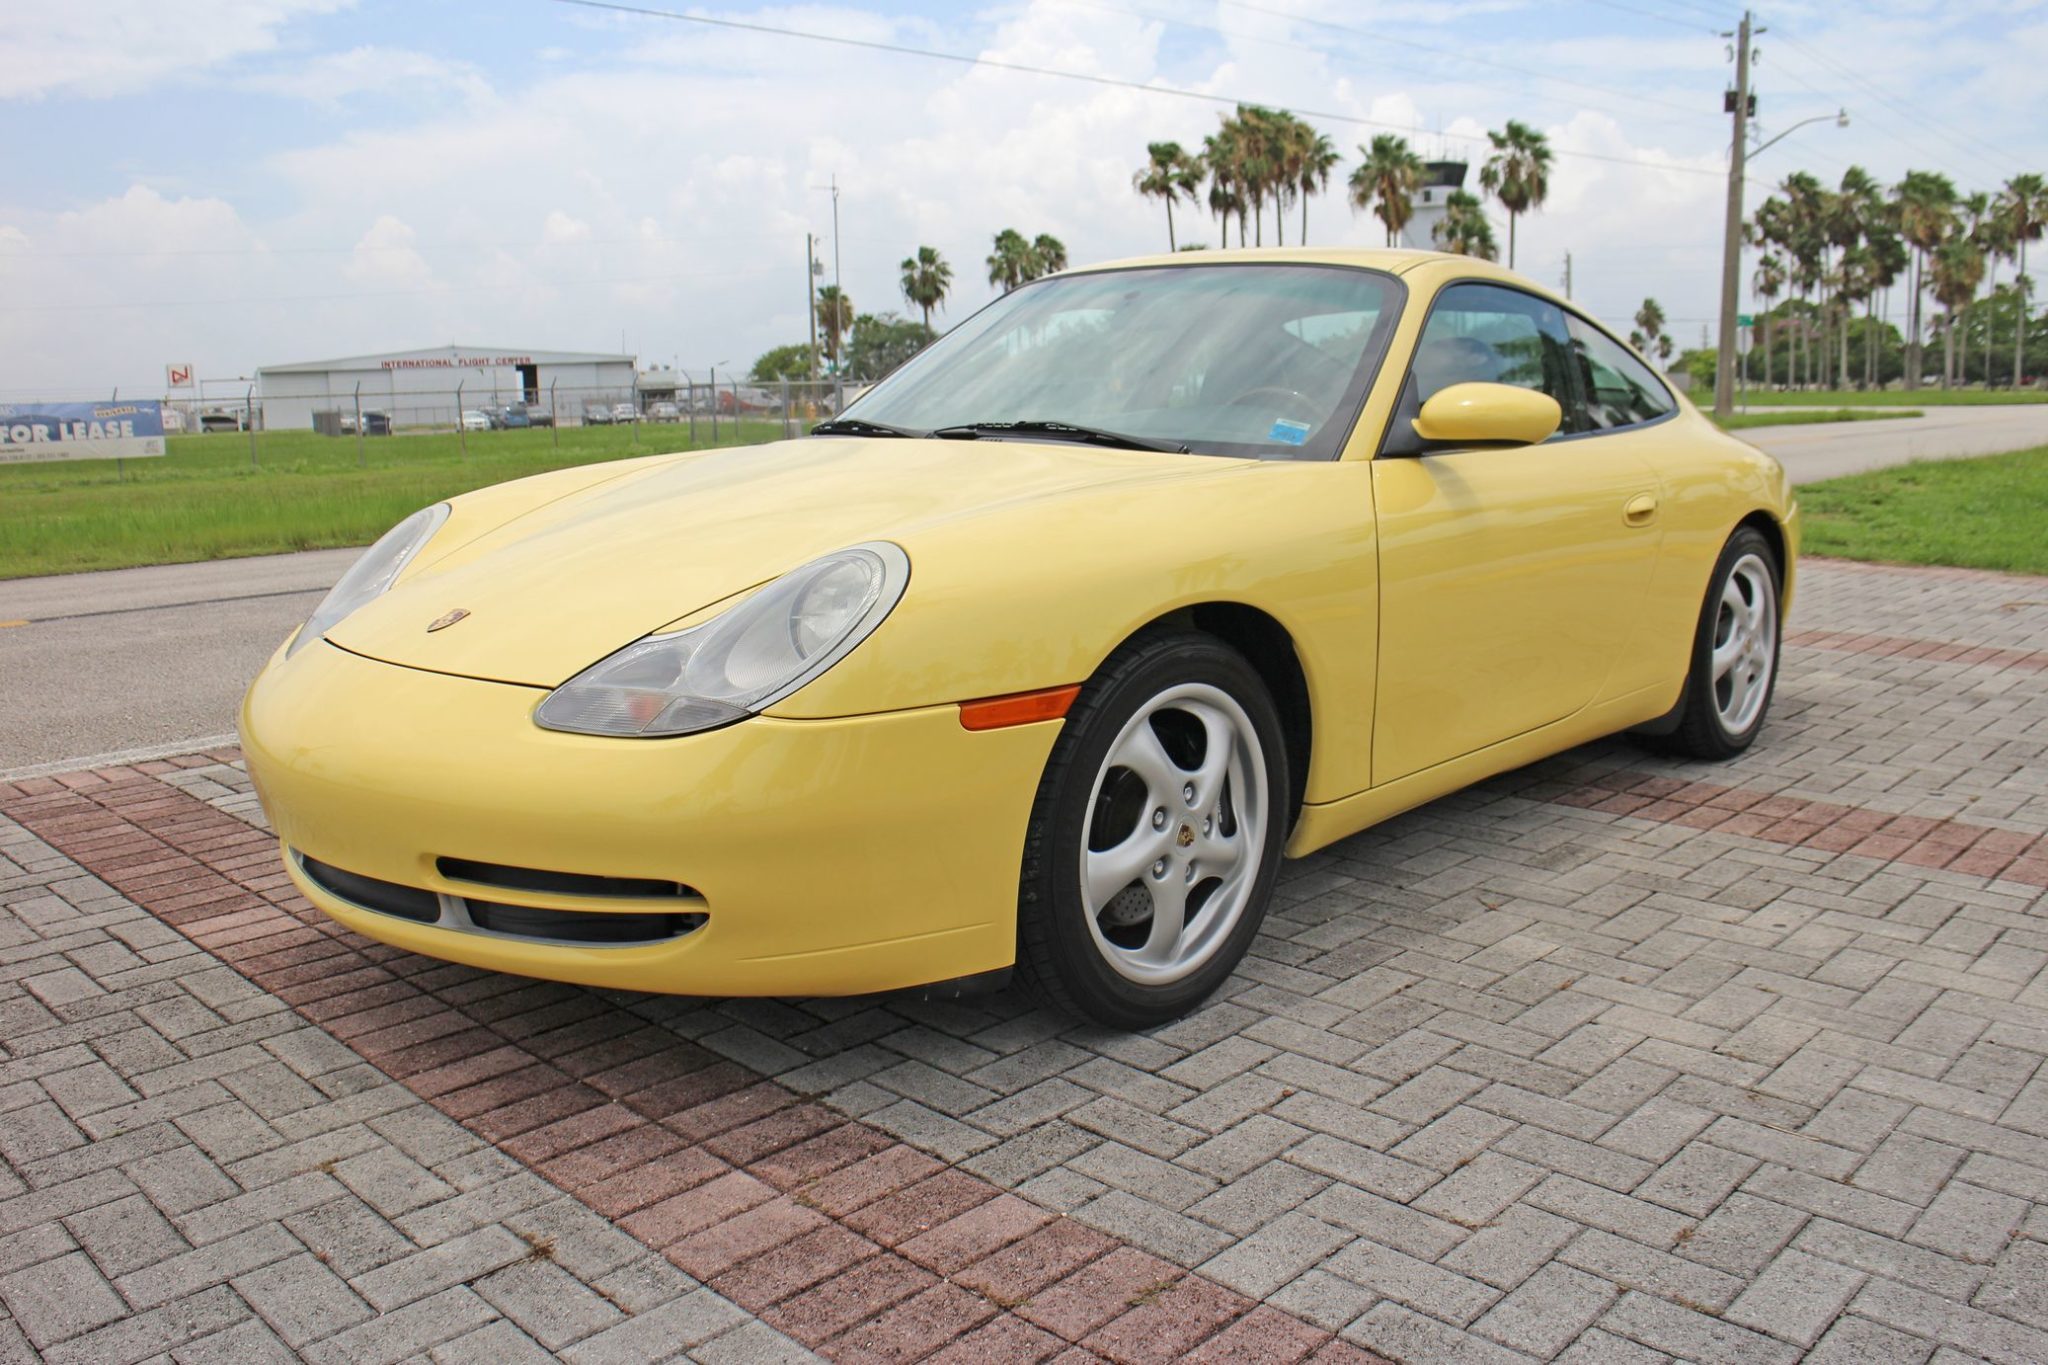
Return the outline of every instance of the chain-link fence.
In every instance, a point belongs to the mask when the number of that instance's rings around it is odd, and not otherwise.
[[[236,398],[173,398],[164,401],[166,430],[175,434],[213,432],[310,430],[331,436],[384,436],[411,433],[622,426],[637,423],[683,425],[696,437],[719,441],[722,427],[736,431],[771,424],[784,436],[798,435],[812,423],[831,417],[867,386],[839,379],[754,381],[720,378],[697,381],[680,378],[670,387],[573,387],[554,385],[522,392],[463,387],[382,393],[266,394],[252,390]]]

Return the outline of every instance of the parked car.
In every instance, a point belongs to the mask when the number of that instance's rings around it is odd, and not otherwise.
[[[530,426],[531,422],[528,410],[522,402],[488,408],[484,410],[489,418],[493,429],[522,429]]]
[[[1018,977],[1058,1007],[1115,1028],[1149,1028],[1189,1012],[1227,980],[1260,930],[1286,855],[1300,857],[1468,784],[1624,730],[1697,761],[1733,758],[1765,731],[1800,534],[1796,500],[1780,463],[1713,426],[1622,341],[1563,297],[1476,257],[1304,247],[1240,262],[1206,252],[1063,273],[1010,290],[797,442],[579,468],[471,494],[416,512],[372,546],[254,681],[239,727],[249,768],[297,889],[345,927],[416,953],[610,989],[725,996],[847,995],[920,986],[954,995]]]
[[[632,402],[619,402],[614,405],[612,411],[613,420],[618,423],[632,423],[640,420],[640,414]]]
[[[763,389],[742,386],[737,388],[722,388],[717,391],[717,410],[722,414],[744,414],[766,412],[776,410],[779,405],[776,397]]]
[[[462,428],[466,431],[483,431],[491,429],[494,424],[489,415],[477,408],[462,411],[461,418]]]
[[[613,408],[600,403],[591,403],[584,406],[582,413],[583,425],[608,425],[614,423]]]
[[[200,418],[200,428],[202,432],[240,431],[248,428],[247,410],[243,408],[216,408],[205,409]]]
[[[362,434],[367,437],[391,436],[392,432],[392,422],[389,414],[380,410],[364,410],[362,414]]]
[[[556,424],[552,408],[528,405],[526,409],[529,426],[551,428]]]
[[[648,408],[648,419],[657,422],[674,422],[679,420],[679,409],[673,401],[657,401]]]

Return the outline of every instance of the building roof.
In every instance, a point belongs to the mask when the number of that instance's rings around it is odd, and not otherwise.
[[[481,347],[452,344],[433,348],[385,352],[323,360],[267,365],[259,368],[259,373],[302,373],[341,370],[369,370],[417,365],[422,368],[455,367],[465,363],[530,364],[551,365],[593,363],[636,365],[637,356],[626,354]]]

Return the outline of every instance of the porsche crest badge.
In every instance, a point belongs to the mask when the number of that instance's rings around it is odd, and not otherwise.
[[[458,607],[451,610],[428,624],[426,628],[429,633],[437,632],[460,622],[471,614],[467,609]]]

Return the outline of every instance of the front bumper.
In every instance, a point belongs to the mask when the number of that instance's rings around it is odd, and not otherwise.
[[[611,988],[704,995],[840,995],[903,988],[998,970],[1014,962],[1016,890],[1029,807],[1060,722],[969,733],[952,705],[835,720],[756,718],[710,733],[660,740],[607,739],[542,731],[530,719],[541,691],[385,665],[319,642],[289,661],[275,655],[244,700],[241,733],[250,772],[302,894],[348,928],[405,949],[482,968]],[[586,876],[684,883],[709,917],[696,931],[663,942],[586,946],[425,924],[348,901],[308,879],[301,857],[360,876],[447,896],[476,896],[477,885],[444,877],[440,860],[451,859]],[[617,912],[621,903],[542,892],[497,891],[496,900],[556,911]]]

